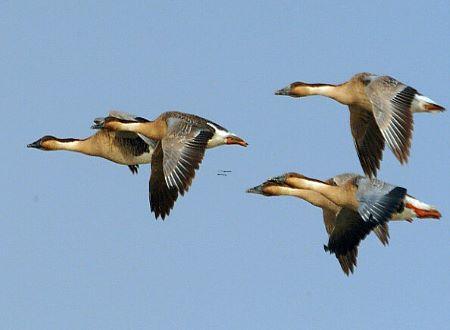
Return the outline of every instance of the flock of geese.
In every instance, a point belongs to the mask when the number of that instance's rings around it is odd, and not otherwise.
[[[352,274],[357,263],[358,245],[372,230],[384,246],[389,241],[388,221],[403,220],[411,222],[415,218],[438,218],[442,216],[437,209],[410,196],[405,188],[386,183],[376,178],[386,143],[401,164],[407,163],[410,150],[413,127],[413,112],[441,112],[446,109],[412,88],[388,76],[380,76],[368,73],[358,73],[346,82],[338,85],[295,82],[274,94],[295,97],[318,95],[329,97],[350,108],[350,127],[360,163],[366,176],[345,173],[324,181],[310,178],[298,173],[288,173],[272,178],[246,192],[271,196],[295,196],[323,209],[325,227],[329,237],[325,250],[335,255],[346,275]],[[244,147],[248,145],[244,140],[220,125],[195,115],[178,112],[165,112],[152,121],[113,110],[105,117],[95,119],[92,128],[98,131],[86,139],[62,138],[47,135],[27,146],[43,150],[66,150],[104,158],[119,164],[127,165],[133,174],[137,173],[140,164],[152,163],[149,184],[149,199],[151,210],[158,217],[164,218],[169,215],[179,194],[184,195],[188,190],[207,149],[223,145],[239,145]]]

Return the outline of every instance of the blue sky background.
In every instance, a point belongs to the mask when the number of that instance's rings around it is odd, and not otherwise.
[[[450,323],[449,129],[448,114],[415,116],[415,129],[409,165],[401,167],[389,151],[385,153],[379,178],[406,187],[411,194],[440,208],[443,219],[390,224],[391,243],[386,249],[372,236],[362,242],[355,274],[347,279],[335,258],[324,252],[322,246],[327,240],[320,210],[292,198],[267,198],[244,194],[245,189],[291,169],[319,179],[350,171],[361,172],[349,130],[347,108],[322,97],[298,99],[274,96],[273,91],[297,80],[312,82],[342,82],[361,70],[392,75],[449,108],[450,10],[448,1],[344,1],[230,1],[221,3],[184,1],[100,1],[90,2],[4,1],[0,4],[2,144],[3,159],[0,222],[0,327],[18,329],[147,328],[170,329],[250,329],[313,328],[317,329],[442,328]],[[132,176],[126,167],[95,158],[65,152],[43,153],[24,146],[47,133],[62,137],[88,137],[92,119],[113,109],[119,109],[149,118],[171,109],[197,114],[217,122],[248,140],[250,148],[224,147],[208,151],[189,193],[179,200],[167,221],[156,221],[149,211],[147,192],[149,166],[142,166],[138,176]],[[234,171],[226,177],[216,175],[219,169]]]

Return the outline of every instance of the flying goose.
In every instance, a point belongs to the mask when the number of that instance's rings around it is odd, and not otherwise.
[[[156,141],[145,138],[145,141],[135,133],[129,132],[119,132],[106,129],[102,129],[95,134],[85,139],[63,138],[59,138],[49,135],[43,137],[34,142],[27,145],[26,147],[49,151],[54,150],[64,150],[77,152],[92,156],[101,157],[119,164],[128,165],[130,171],[134,174],[138,172],[139,164],[143,164],[150,163],[154,149],[156,145]],[[109,112],[109,118],[114,118],[123,119],[132,122],[145,122],[145,119],[121,112],[115,111]],[[105,118],[98,118],[93,121],[97,124],[102,122]]]
[[[160,215],[163,220],[170,212],[179,194],[183,195],[189,188],[195,175],[195,171],[199,166],[203,158],[206,148],[211,148],[226,144],[230,145],[234,144],[246,147],[248,145],[245,141],[218,124],[195,115],[179,112],[164,112],[153,121],[136,122],[114,117],[107,117],[104,121],[95,124],[92,128],[135,133],[158,141],[151,162],[151,174],[149,182],[149,200],[151,209],[157,219]]]
[[[315,206],[321,208],[323,212],[323,218],[326,231],[329,237],[329,242],[326,250],[330,246],[337,245],[336,242],[344,248],[335,248],[335,254],[345,274],[353,273],[355,267],[357,262],[358,248],[359,243],[370,231],[360,219],[357,213],[348,209],[340,207],[319,193],[309,190],[293,188],[284,183],[279,179],[270,179],[260,185],[246,190],[249,193],[261,194],[267,196],[293,196],[304,200]],[[388,244],[389,234],[387,222],[378,226],[373,229],[383,245]]]
[[[328,245],[324,246],[325,250],[334,253],[340,264],[343,271],[348,275],[353,272],[357,262],[358,248],[359,243],[373,230],[383,245],[387,245],[389,236],[387,220],[406,220],[411,222],[414,217],[423,218],[440,218],[440,213],[434,208],[408,195],[401,197],[404,192],[404,188],[395,187],[375,179],[371,179],[354,174],[342,174],[325,181],[308,178],[298,173],[288,173],[270,179],[260,185],[250,189],[246,192],[261,194],[268,196],[277,196],[286,195],[300,198],[322,209],[325,226],[329,237]],[[351,194],[357,195],[355,199],[359,201],[359,207],[352,206],[355,201],[344,202],[331,197],[330,193],[336,195],[342,195],[344,199],[352,199]],[[381,219],[380,214],[384,214],[387,219],[379,221],[375,219]],[[400,203],[395,196],[400,196]],[[323,192],[329,190],[328,194]],[[338,190],[333,188],[343,188]]]
[[[369,176],[376,176],[382,157],[382,153],[386,143],[402,165],[408,161],[412,136],[413,124],[413,112],[441,112],[446,109],[439,105],[413,88],[404,84],[389,76],[380,76],[369,73],[358,73],[348,81],[339,85],[325,84],[313,84],[301,82],[295,82],[286,87],[275,92],[276,95],[287,95],[293,97],[300,97],[314,95],[322,95],[333,99],[349,107],[351,132],[361,165],[365,174]]]

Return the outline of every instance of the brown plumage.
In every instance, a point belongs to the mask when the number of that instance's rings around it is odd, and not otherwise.
[[[362,168],[368,176],[375,176],[380,166],[383,151],[386,143],[402,165],[407,162],[410,151],[413,127],[413,112],[439,112],[445,109],[430,99],[420,94],[413,88],[404,84],[389,76],[378,76],[368,73],[359,73],[346,82],[338,85],[326,84],[310,84],[302,82],[296,82],[276,92],[275,95],[287,95],[293,97],[300,97],[314,95],[322,95],[333,99],[349,107],[350,113],[350,127]]]
[[[401,220],[411,222],[413,218],[440,218],[441,214],[437,209],[418,200],[406,194],[406,189],[394,186],[376,179],[349,173],[338,175],[325,181],[309,178],[301,174],[291,172],[269,179],[260,185],[250,189],[246,192],[272,196],[293,196],[304,200],[315,206],[320,207],[323,211],[323,218],[326,230],[329,236],[328,244],[324,246],[325,251],[335,254],[344,272],[348,275],[353,272],[357,263],[358,247],[361,241],[372,231],[376,234],[382,244],[387,245],[389,241],[389,234],[388,221]]]
[[[389,236],[387,222],[375,227],[365,222],[356,212],[349,209],[340,207],[319,193],[309,190],[295,188],[289,185],[287,180],[288,176],[283,177],[279,177],[271,179],[256,187],[247,190],[247,192],[261,194],[268,196],[282,196],[280,195],[293,196],[304,200],[323,210],[323,219],[326,231],[329,237],[328,244],[323,246],[326,252],[334,253],[339,262],[342,269],[346,275],[354,272],[354,268],[357,264],[358,245],[372,230],[376,233],[383,245],[387,243]],[[319,179],[315,182],[322,182]]]
[[[103,129],[84,139],[64,138],[58,138],[53,136],[47,135],[28,145],[28,147],[49,151],[62,150],[77,152],[91,156],[101,157],[119,164],[127,165],[133,174],[137,173],[139,164],[143,164],[150,163],[152,155],[156,142],[148,139],[146,142],[136,134],[131,132],[117,132],[105,129]],[[128,114],[116,112],[112,112],[108,115],[127,119],[134,122],[138,120]],[[97,118],[95,122],[101,122],[105,118]]]
[[[170,212],[179,194],[183,195],[188,190],[204,156],[206,148],[210,148],[225,144],[235,144],[243,146],[247,146],[246,142],[221,126],[215,123],[195,115],[178,112],[165,112],[153,121],[133,122],[112,117],[105,118],[105,120],[93,128],[101,128],[123,132],[132,132],[158,141],[152,161],[152,170],[149,182],[149,198],[151,210],[155,213],[156,219],[160,216],[164,219]]]

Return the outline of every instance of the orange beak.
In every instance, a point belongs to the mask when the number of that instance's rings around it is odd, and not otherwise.
[[[240,145],[244,147],[247,147],[248,145],[249,144],[242,139],[236,136],[230,136],[226,138],[226,144],[230,144],[228,145],[235,144]]]

